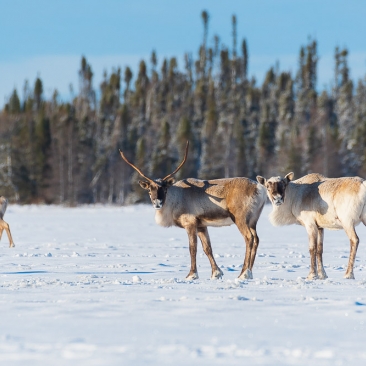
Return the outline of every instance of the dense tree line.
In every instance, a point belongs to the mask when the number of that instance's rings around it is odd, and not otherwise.
[[[43,97],[43,82],[38,77],[33,87],[25,82],[21,98],[15,89],[0,114],[0,182],[2,194],[23,203],[30,202],[63,203],[71,204],[101,202],[132,203],[147,199],[137,184],[138,175],[120,159],[118,148],[123,150],[127,157],[151,177],[161,177],[171,172],[182,158],[186,140],[191,142],[188,161],[178,174],[177,178],[188,177],[211,178],[242,176],[253,178],[258,174],[269,176],[294,171],[297,177],[312,172],[318,172],[330,177],[356,175],[365,176],[366,116],[366,78],[358,81],[356,87],[350,78],[346,50],[336,48],[334,56],[334,79],[327,90],[317,91],[317,41],[311,40],[300,49],[298,69],[296,75],[280,70],[276,64],[268,70],[262,85],[258,85],[254,77],[248,77],[249,54],[246,40],[237,41],[236,16],[232,16],[232,46],[227,48],[216,35],[211,45],[208,40],[209,16],[204,10],[202,17],[204,30],[202,42],[197,57],[186,53],[184,67],[178,67],[177,58],[159,60],[154,50],[149,61],[141,60],[136,76],[128,66],[123,71],[119,68],[104,73],[103,81],[98,89],[94,89],[92,65],[82,56],[79,73],[79,91],[70,102],[61,102],[56,90],[49,101]]]

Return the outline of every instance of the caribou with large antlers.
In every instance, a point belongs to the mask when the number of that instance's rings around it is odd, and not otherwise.
[[[273,206],[273,210],[270,216],[271,223],[276,226],[296,224],[304,226],[308,234],[309,240],[309,248],[311,263],[308,279],[326,279],[327,276],[323,266],[323,245],[324,229],[331,229],[336,230],[343,229],[346,233],[350,240],[350,255],[347,269],[344,278],[354,279],[353,267],[359,240],[354,227],[361,222],[366,226],[366,181],[359,177],[327,178],[319,174],[310,174],[292,182],[294,173],[289,173],[283,178],[279,177],[272,177],[267,180],[261,176],[257,176],[258,182],[265,186],[270,200]]]
[[[155,216],[156,223],[164,227],[177,226],[183,228],[187,231],[189,242],[189,248],[191,259],[191,266],[190,271],[186,278],[190,280],[199,278],[196,264],[197,242],[197,234],[200,239],[204,251],[210,262],[212,270],[212,278],[221,278],[223,273],[215,261],[207,228],[209,226],[228,226],[235,223],[246,241],[246,250],[244,262],[239,279],[252,278],[252,270],[259,241],[256,230],[256,225],[263,208],[266,198],[266,191],[263,186],[247,178],[233,178],[209,180],[201,180],[190,178],[175,182],[173,176],[181,169],[187,158],[189,142],[187,142],[184,159],[175,171],[162,179],[152,179],[148,177],[138,168],[126,159],[124,154],[120,151],[122,159],[138,172],[147,181],[139,181],[140,186],[149,192],[151,201],[156,211]]]

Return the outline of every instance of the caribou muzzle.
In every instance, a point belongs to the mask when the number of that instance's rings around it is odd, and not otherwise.
[[[158,210],[162,209],[163,205],[163,200],[158,199],[154,199],[152,203],[154,208],[157,210]]]
[[[275,196],[277,197],[273,197],[273,203],[277,206],[279,206],[283,204],[284,202],[284,197],[283,197],[279,195]]]

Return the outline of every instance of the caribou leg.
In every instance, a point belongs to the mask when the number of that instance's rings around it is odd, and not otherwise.
[[[253,278],[251,269],[250,268],[251,253],[252,251],[254,238],[249,228],[246,224],[240,224],[242,225],[237,224],[238,227],[245,240],[246,245],[246,249],[243,267],[241,272],[238,278],[241,279],[251,279]]]
[[[319,279],[324,279],[328,278],[323,266],[323,245],[324,233],[324,229],[319,227],[318,232],[318,236],[316,252],[317,262],[317,266]]]
[[[198,227],[197,231],[198,233],[198,237],[199,237],[202,244],[203,249],[209,260],[211,265],[212,270],[212,274],[211,279],[219,279],[223,276],[223,272],[221,270],[217,265],[215,260],[213,256],[211,244],[210,239],[208,232],[207,227]]]
[[[307,277],[308,280],[313,280],[318,278],[317,270],[316,265],[317,243],[318,239],[318,228],[314,225],[309,225],[311,226],[306,226],[307,234],[308,232],[309,242],[310,264],[310,271]]]
[[[350,240],[350,251],[349,260],[346,272],[344,278],[350,279],[354,279],[354,272],[353,274],[354,263],[358,246],[359,242],[359,239],[357,235],[353,226],[349,226],[351,227],[345,228],[346,233]]]
[[[257,249],[259,244],[259,238],[256,231],[256,223],[254,226],[250,228],[253,238],[253,246],[251,252],[250,257],[249,268],[251,272],[252,270],[256,256]]]
[[[0,230],[1,234],[0,235],[0,240],[2,235],[3,230],[5,230],[7,234],[9,241],[9,247],[15,247],[15,244],[14,244],[8,223],[7,224],[4,220],[0,220]]]
[[[188,280],[194,280],[199,278],[197,270],[196,260],[197,250],[197,229],[196,225],[189,225],[185,227],[189,238],[189,248],[191,260],[191,266],[190,271],[186,278]]]

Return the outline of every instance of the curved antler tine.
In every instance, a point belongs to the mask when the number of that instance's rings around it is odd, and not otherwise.
[[[120,149],[119,151],[123,160],[129,165],[133,168],[144,178],[151,182],[153,182],[153,180],[149,178],[145,175],[142,172],[142,171],[133,164],[130,162],[128,160],[125,156],[123,152]]]
[[[175,174],[179,171],[186,161],[188,153],[189,142],[188,140],[186,144],[185,155],[183,161],[181,163],[174,172],[168,175],[164,178],[162,179],[165,180],[169,178]]]

